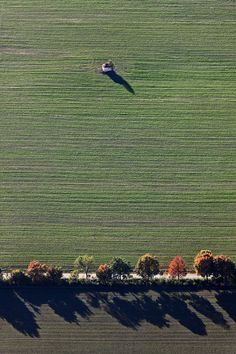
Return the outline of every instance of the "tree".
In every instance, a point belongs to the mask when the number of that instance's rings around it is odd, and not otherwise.
[[[57,266],[49,266],[45,275],[47,279],[48,280],[52,283],[57,284],[59,284],[62,278],[63,274],[63,272],[61,268]]]
[[[110,264],[110,268],[112,273],[112,277],[120,280],[121,279],[127,278],[130,274],[132,270],[130,263],[123,259],[119,257],[114,257],[111,262]]]
[[[32,281],[32,282],[39,283],[45,280],[47,271],[48,271],[48,266],[45,264],[43,264],[38,261],[31,261],[28,266],[27,270],[27,274],[28,274]]]
[[[214,257],[213,262],[214,266],[213,275],[216,277],[220,277],[223,279],[225,286],[230,279],[234,277],[235,271],[235,264],[228,256],[224,255],[218,255]]]
[[[86,279],[87,279],[89,270],[90,270],[94,263],[94,257],[92,256],[86,255],[82,255],[84,256],[80,256],[75,260],[74,265],[75,269],[79,271],[83,271],[85,274]]]
[[[213,255],[212,251],[208,250],[202,250],[200,251],[199,251],[195,258],[202,256],[208,256],[206,255],[210,256],[214,256]]]
[[[187,273],[186,266],[184,259],[180,256],[175,256],[171,262],[170,263],[168,267],[168,273],[172,278],[176,278],[177,277],[179,281],[179,278],[186,276]]]
[[[146,254],[145,254],[139,258],[135,268],[135,272],[143,278],[143,279],[148,280],[159,273],[159,263],[157,257],[148,253]]]
[[[194,268],[197,274],[207,278],[213,274],[213,255],[211,251],[209,250],[201,250],[196,256],[194,260]]]
[[[109,283],[111,281],[112,277],[112,272],[110,267],[106,264],[101,264],[98,268],[96,272],[96,275],[100,283],[105,284]]]

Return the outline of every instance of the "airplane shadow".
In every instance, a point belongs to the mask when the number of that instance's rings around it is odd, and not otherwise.
[[[134,95],[135,93],[134,89],[132,87],[122,76],[117,74],[114,70],[113,70],[106,73],[102,72],[102,74],[109,77],[113,82],[118,84],[124,87],[126,90]]]

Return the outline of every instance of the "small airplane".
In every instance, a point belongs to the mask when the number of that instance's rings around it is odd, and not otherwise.
[[[106,62],[107,63],[102,64],[102,73],[106,73],[109,72],[114,71],[115,65],[114,67],[114,63],[110,60]]]

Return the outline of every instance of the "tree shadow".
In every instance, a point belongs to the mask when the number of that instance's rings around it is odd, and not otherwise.
[[[30,310],[23,300],[21,299],[13,289],[1,289],[0,294],[0,318],[4,319],[11,325],[19,332],[27,336],[34,337],[39,337],[39,331],[40,327],[38,325],[36,320],[36,316],[34,312]]]
[[[236,321],[236,292],[229,291],[225,291],[217,294],[216,297],[218,305],[225,310],[235,323]]]
[[[144,293],[138,293],[120,294],[116,292],[115,294],[111,295],[96,292],[87,294],[87,301],[91,307],[101,308],[117,320],[122,325],[136,330],[137,328],[141,326],[143,321],[145,321],[160,328],[166,327],[169,328],[170,324],[166,317],[167,314],[178,321],[183,326],[190,330],[193,333],[199,335],[207,335],[206,327],[202,320],[197,316],[195,312],[191,311],[183,299],[175,294],[159,293],[158,292],[154,299],[150,294]],[[224,322],[218,313],[217,321],[224,323]],[[127,299],[125,295],[130,295]]]
[[[168,327],[169,327],[169,322],[165,317],[165,313],[163,308],[158,300],[159,299],[154,299],[150,296],[146,295],[143,295],[140,300],[136,297],[140,311],[140,313],[146,321],[147,322],[159,327],[159,328]]]
[[[106,302],[102,307],[105,311],[117,320],[118,320],[118,322],[124,326],[129,327],[133,329],[137,329],[140,325],[141,320],[140,315],[140,313],[136,303],[134,300],[128,301],[125,300],[118,297],[115,297],[111,300]]]
[[[162,329],[170,327],[171,322],[167,316],[169,316],[176,320],[183,326],[193,333],[202,336],[207,335],[205,323],[197,316],[195,310],[199,313],[210,319],[214,324],[219,325],[225,328],[229,328],[228,323],[220,312],[216,310],[209,300],[194,293],[187,294],[181,293],[134,291],[125,292],[121,291],[92,291],[82,292],[75,288],[69,288],[29,287],[31,288],[2,289],[0,293],[0,318],[5,320],[21,333],[33,337],[39,337],[39,327],[36,320],[36,313],[41,314],[41,305],[47,305],[59,316],[66,322],[80,324],[80,318],[89,319],[93,314],[92,309],[98,309],[104,311],[115,319],[123,326],[136,330],[145,322],[149,323]],[[229,315],[236,323],[236,292],[219,292],[216,296],[217,302]]]
[[[133,94],[135,94],[135,92],[131,85],[121,76],[117,74],[114,70],[104,73],[103,71],[102,74],[107,76],[114,82],[118,84],[123,86],[127,91]]]
[[[99,299],[100,301],[100,298],[97,293],[87,293],[86,296],[86,301],[91,307],[96,308],[101,308],[101,305]]]
[[[88,294],[87,299],[91,306],[95,306],[97,308],[101,308],[117,320],[122,325],[133,329],[137,329],[141,324],[142,320],[148,322],[161,328],[168,325],[168,321],[164,318],[164,314],[157,301],[146,295],[145,295],[140,298],[138,296],[131,293],[128,295],[132,295],[132,299],[126,299],[121,296],[124,294],[116,294],[113,296],[109,296],[106,294],[101,294],[98,293],[94,294]]]
[[[207,334],[206,329],[206,327],[202,320],[193,312],[189,309],[186,303],[182,299],[175,295],[170,296],[169,294],[165,293],[161,293],[159,300],[165,313],[176,319],[179,323],[188,329],[193,333],[195,334],[202,335],[202,336]]]
[[[197,311],[203,315],[211,320],[214,324],[219,325],[225,328],[225,329],[229,329],[229,326],[227,322],[223,316],[221,312],[217,311],[213,305],[205,298],[201,296],[199,296],[195,294],[191,294],[186,296],[185,295],[185,300],[189,300],[189,304]]]
[[[40,288],[38,289],[30,289],[30,291],[24,290],[19,291],[19,295],[26,301],[30,304],[30,305],[35,311],[40,312],[40,307],[44,304],[48,305],[57,315],[63,318],[66,322],[79,324],[78,316],[83,318],[88,319],[92,313],[87,305],[78,296],[78,292],[71,289],[61,289],[57,290],[54,288],[48,288],[46,289]]]

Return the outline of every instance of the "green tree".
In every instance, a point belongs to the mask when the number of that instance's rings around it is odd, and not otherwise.
[[[78,256],[74,263],[75,270],[84,272],[85,274],[86,280],[88,276],[88,274],[91,268],[94,264],[94,257],[88,255]]]
[[[120,257],[114,257],[111,262],[110,265],[111,270],[112,274],[112,277],[116,279],[123,279],[127,278],[130,274],[132,270],[130,263]]]
[[[159,263],[157,257],[148,253],[146,254],[145,254],[139,258],[135,268],[135,272],[143,278],[143,279],[148,280],[159,273]]]

